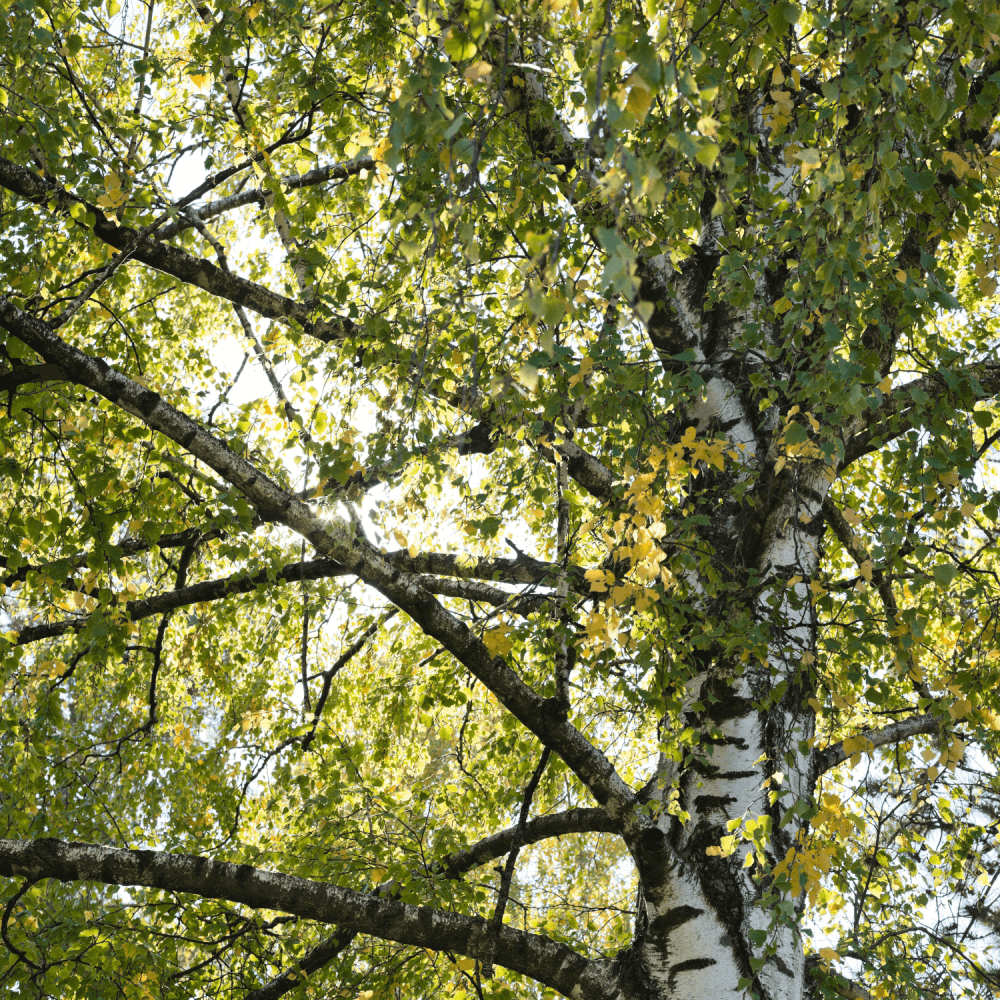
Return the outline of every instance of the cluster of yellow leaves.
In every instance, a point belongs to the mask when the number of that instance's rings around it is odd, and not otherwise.
[[[125,202],[127,197],[121,188],[121,179],[117,173],[111,172],[104,176],[105,194],[97,198],[97,205],[102,208],[114,210],[122,206]]]
[[[845,839],[855,833],[856,829],[864,824],[862,818],[846,810],[843,802],[839,796],[834,793],[825,793],[820,797],[819,809],[811,822],[811,826],[814,831],[825,834],[835,839]]]
[[[790,122],[794,112],[794,106],[791,92],[779,88],[770,90],[770,97],[774,103],[765,106],[763,112],[765,123],[771,127],[773,137],[782,133]]]
[[[774,471],[777,476],[789,461],[807,461],[822,458],[822,453],[818,445],[812,440],[808,438],[794,443],[788,443],[787,437],[793,423],[799,423],[792,418],[801,413],[800,407],[796,404],[790,410],[786,417],[783,428],[777,442],[778,456],[775,463]],[[820,424],[810,411],[801,414],[814,433],[820,431]],[[831,465],[830,470],[831,480],[835,475],[835,471]]]
[[[784,858],[773,868],[773,875],[777,878],[787,877],[794,891],[804,889],[811,905],[816,905],[822,885],[822,877],[828,873],[837,853],[836,842],[828,842],[814,836],[805,837],[800,830],[799,840],[789,848]]]
[[[698,438],[694,427],[688,427],[679,442],[664,448],[654,445],[648,457],[649,471],[638,473],[628,466],[625,471],[625,480],[630,481],[624,497],[630,509],[618,517],[611,529],[601,535],[613,562],[628,565],[627,576],[620,579],[610,570],[598,567],[584,573],[593,594],[607,594],[604,612],[594,610],[585,624],[590,642],[598,651],[608,647],[621,620],[616,608],[630,603],[640,615],[661,597],[655,587],[657,581],[667,588],[673,585],[674,579],[669,569],[662,564],[666,556],[659,542],[668,532],[662,517],[666,504],[663,493],[652,488],[665,465],[667,482],[664,491],[677,490],[686,477],[699,475],[699,462],[723,470],[727,455],[734,459],[738,454],[727,441]],[[591,369],[581,364],[581,373],[585,375]],[[589,522],[583,530],[593,528],[596,522]]]
[[[513,643],[509,636],[512,629],[508,624],[502,622],[495,627],[484,631],[481,637],[491,656],[505,656],[511,651]]]

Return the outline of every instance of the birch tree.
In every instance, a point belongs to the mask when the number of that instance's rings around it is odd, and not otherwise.
[[[339,0],[335,3],[0,0],[0,366],[2,465],[0,548],[2,990],[9,996],[79,998],[473,997],[602,1000],[991,997],[1000,989],[1000,849],[996,442],[1000,8],[987,2],[725,2]]]

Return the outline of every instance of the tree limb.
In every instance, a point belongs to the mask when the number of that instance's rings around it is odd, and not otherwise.
[[[867,742],[866,747],[875,748],[904,741],[916,735],[937,733],[943,721],[940,715],[929,713],[920,715],[914,715],[880,729],[864,731],[848,739],[854,740],[863,739]],[[857,750],[846,753],[843,740],[822,750],[814,750],[813,759],[814,773],[818,776],[847,760]]]
[[[892,392],[885,395],[880,405],[866,414],[863,425],[847,444],[841,468],[845,468],[853,462],[914,428],[914,416],[930,404],[915,402],[914,394],[925,393],[936,402],[958,392],[948,381],[973,380],[981,391],[983,400],[1000,395],[1000,362],[984,361],[962,368],[951,369],[948,374],[934,373],[901,385]]]
[[[541,816],[527,822],[519,837],[517,824],[490,835],[470,847],[451,853],[431,867],[431,872],[441,874],[448,878],[457,878],[463,873],[492,861],[510,852],[516,836],[522,846],[569,834],[593,832],[615,833],[616,828],[602,808],[575,808],[551,815]],[[308,951],[303,959],[259,989],[248,994],[244,1000],[275,1000],[300,984],[302,974],[308,975],[334,959],[355,940],[356,932],[340,927],[337,932]],[[395,884],[390,882],[378,889],[389,894],[394,890]]]
[[[49,381],[65,381],[67,377],[59,366],[50,364],[17,366],[0,374],[0,391],[6,391],[11,392],[22,384]]]
[[[481,958],[486,956],[492,930],[485,919],[403,903],[390,898],[363,894],[335,885],[201,857],[151,851],[127,850],[48,839],[21,841],[0,839],[0,876],[38,880],[52,877],[62,882],[93,881],[107,885],[135,886],[225,900],[259,909],[274,910],[325,923],[333,923],[386,940]],[[525,974],[568,996],[599,1000],[608,996],[608,963],[589,961],[566,945],[504,925],[496,942],[496,960],[506,967]]]
[[[352,160],[347,163],[328,164],[299,175],[287,175],[280,180],[285,189],[294,189],[321,184],[331,180],[342,180],[366,170],[375,170],[376,164],[372,157],[368,156]],[[263,207],[268,193],[262,188],[254,187],[215,200],[198,207],[190,207],[187,213],[203,221],[252,203],[258,203]],[[159,235],[161,239],[169,239],[192,227],[195,223],[182,217],[176,221],[160,228]]]
[[[407,613],[427,635],[437,640],[499,699],[508,711],[565,761],[598,801],[622,827],[626,843],[641,854],[638,837],[653,826],[653,820],[633,808],[636,794],[617,772],[610,760],[560,711],[530,688],[502,657],[491,654],[482,639],[428,593],[411,574],[401,572],[350,525],[323,518],[153,390],[145,388],[105,363],[66,343],[46,325],[0,296],[0,324],[48,361],[62,366],[72,380],[93,390],[177,443],[242,492],[259,511],[267,512],[311,543],[321,555],[334,559]]]
[[[223,270],[209,261],[148,237],[137,240],[136,230],[107,218],[100,208],[5,158],[0,157],[0,186],[37,204],[54,204],[61,213],[68,215],[73,207],[81,206],[95,217],[93,234],[120,251],[136,242],[131,257],[145,264],[226,300],[243,306],[267,318],[296,320],[307,334],[326,342],[338,341],[356,332],[358,327],[352,320],[338,317],[330,320],[314,321],[312,305],[290,299],[247,279]]]

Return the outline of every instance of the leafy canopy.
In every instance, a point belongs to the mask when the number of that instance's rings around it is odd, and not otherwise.
[[[721,735],[702,676],[762,678],[755,710],[776,713],[794,695],[813,721],[765,765],[767,810],[733,816],[699,855],[743,863],[759,890],[750,972],[762,969],[777,928],[805,917],[804,946],[828,991],[850,976],[876,996],[991,996],[1000,982],[989,948],[998,915],[998,651],[996,349],[998,14],[996,3],[627,3],[344,0],[336,4],[2,1],[0,291],[7,302],[182,412],[345,537],[382,554],[559,712],[637,789],[667,765],[676,776],[637,809],[694,825],[685,774],[709,764]],[[384,885],[403,902],[492,918],[505,846],[461,868],[454,854],[515,823],[540,757],[539,735],[448,639],[356,566],[320,550],[238,482],[40,349],[5,312],[0,427],[3,632],[0,796],[7,839],[75,841],[214,857],[364,891]],[[6,883],[4,990],[31,997],[243,996],[294,964],[332,929],[304,918],[171,891],[54,880]],[[627,948],[642,919],[627,844],[598,821],[524,849],[510,879],[507,921],[596,957]],[[302,988],[307,996],[537,995],[532,978],[482,958],[341,933],[341,945]],[[816,567],[761,563],[780,491],[808,468],[829,491],[812,521]],[[556,748],[536,781],[531,816],[594,806],[578,767]],[[802,792],[784,777],[799,747],[823,762],[818,786]],[[745,435],[717,395],[722,368],[756,423]],[[784,638],[790,609],[810,609],[806,646]],[[739,545],[718,532],[720,512],[736,511]],[[665,291],[664,274],[685,275],[687,292]]]

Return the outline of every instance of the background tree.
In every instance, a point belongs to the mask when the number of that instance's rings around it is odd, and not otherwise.
[[[3,991],[32,997],[565,996],[582,999],[993,996],[1000,984],[989,942],[1000,924],[997,494],[995,490],[996,294],[1000,10],[988,2],[673,3],[343,0],[332,4],[2,0],[0,159],[2,566]]]

